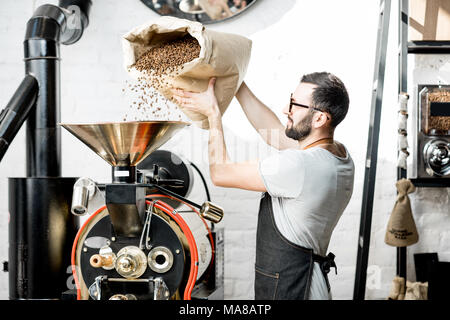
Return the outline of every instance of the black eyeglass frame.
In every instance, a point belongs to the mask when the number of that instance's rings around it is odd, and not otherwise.
[[[293,101],[293,95],[291,92],[289,108],[289,112],[290,114],[292,109],[292,105],[293,105],[301,107],[310,109],[310,108],[317,111],[321,112],[325,114],[328,120],[330,120],[329,116],[327,114],[326,115],[324,111],[317,108],[301,104],[294,102]]]

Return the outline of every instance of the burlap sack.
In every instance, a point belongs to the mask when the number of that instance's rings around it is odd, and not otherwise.
[[[428,300],[428,282],[423,283],[421,282],[413,282],[407,281],[406,284],[406,291],[405,295],[404,300]]]
[[[408,194],[414,192],[415,188],[409,179],[402,179],[397,181],[396,186],[399,193],[388,223],[385,238],[385,243],[392,246],[403,247],[411,245],[418,242],[418,235],[415,223],[412,214],[410,202]]]
[[[397,276],[395,276],[392,282],[390,291],[389,295],[387,299],[390,300],[402,300],[404,299],[405,291],[405,278]]]
[[[199,57],[183,65],[183,69],[179,75],[158,91],[168,99],[173,96],[169,89],[173,87],[195,92],[201,92],[206,91],[210,77],[216,77],[215,92],[221,113],[224,113],[240,86],[244,78],[250,58],[252,42],[243,36],[208,30],[200,23],[168,16],[163,16],[158,19],[135,28],[123,36],[122,42],[124,58],[124,66],[132,77],[136,78],[142,75],[139,71],[131,67],[141,55],[154,46],[164,41],[171,41],[182,37],[189,33],[193,37],[197,39],[201,48]],[[194,112],[187,111],[179,106],[182,111],[197,125],[204,129],[209,129],[209,124],[205,116]]]

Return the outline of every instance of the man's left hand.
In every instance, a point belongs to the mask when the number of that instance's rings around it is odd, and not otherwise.
[[[214,92],[214,87],[216,78],[211,78],[209,81],[208,87],[206,91],[199,93],[192,92],[179,89],[171,89],[174,98],[178,103],[181,107],[187,110],[197,112],[209,118],[221,115],[218,105],[217,99]]]

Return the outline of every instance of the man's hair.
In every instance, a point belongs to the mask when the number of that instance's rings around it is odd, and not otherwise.
[[[349,103],[349,97],[345,86],[341,80],[333,74],[326,72],[317,72],[313,73],[307,74],[301,78],[301,82],[314,84],[317,86],[314,90],[312,96],[312,104],[314,107],[327,112],[331,115],[331,126],[334,128],[344,119],[348,111]]]

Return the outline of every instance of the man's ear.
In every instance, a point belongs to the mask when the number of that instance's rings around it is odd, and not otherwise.
[[[327,120],[325,113],[320,112],[316,112],[313,118],[313,127],[315,128],[319,128],[325,125]]]

